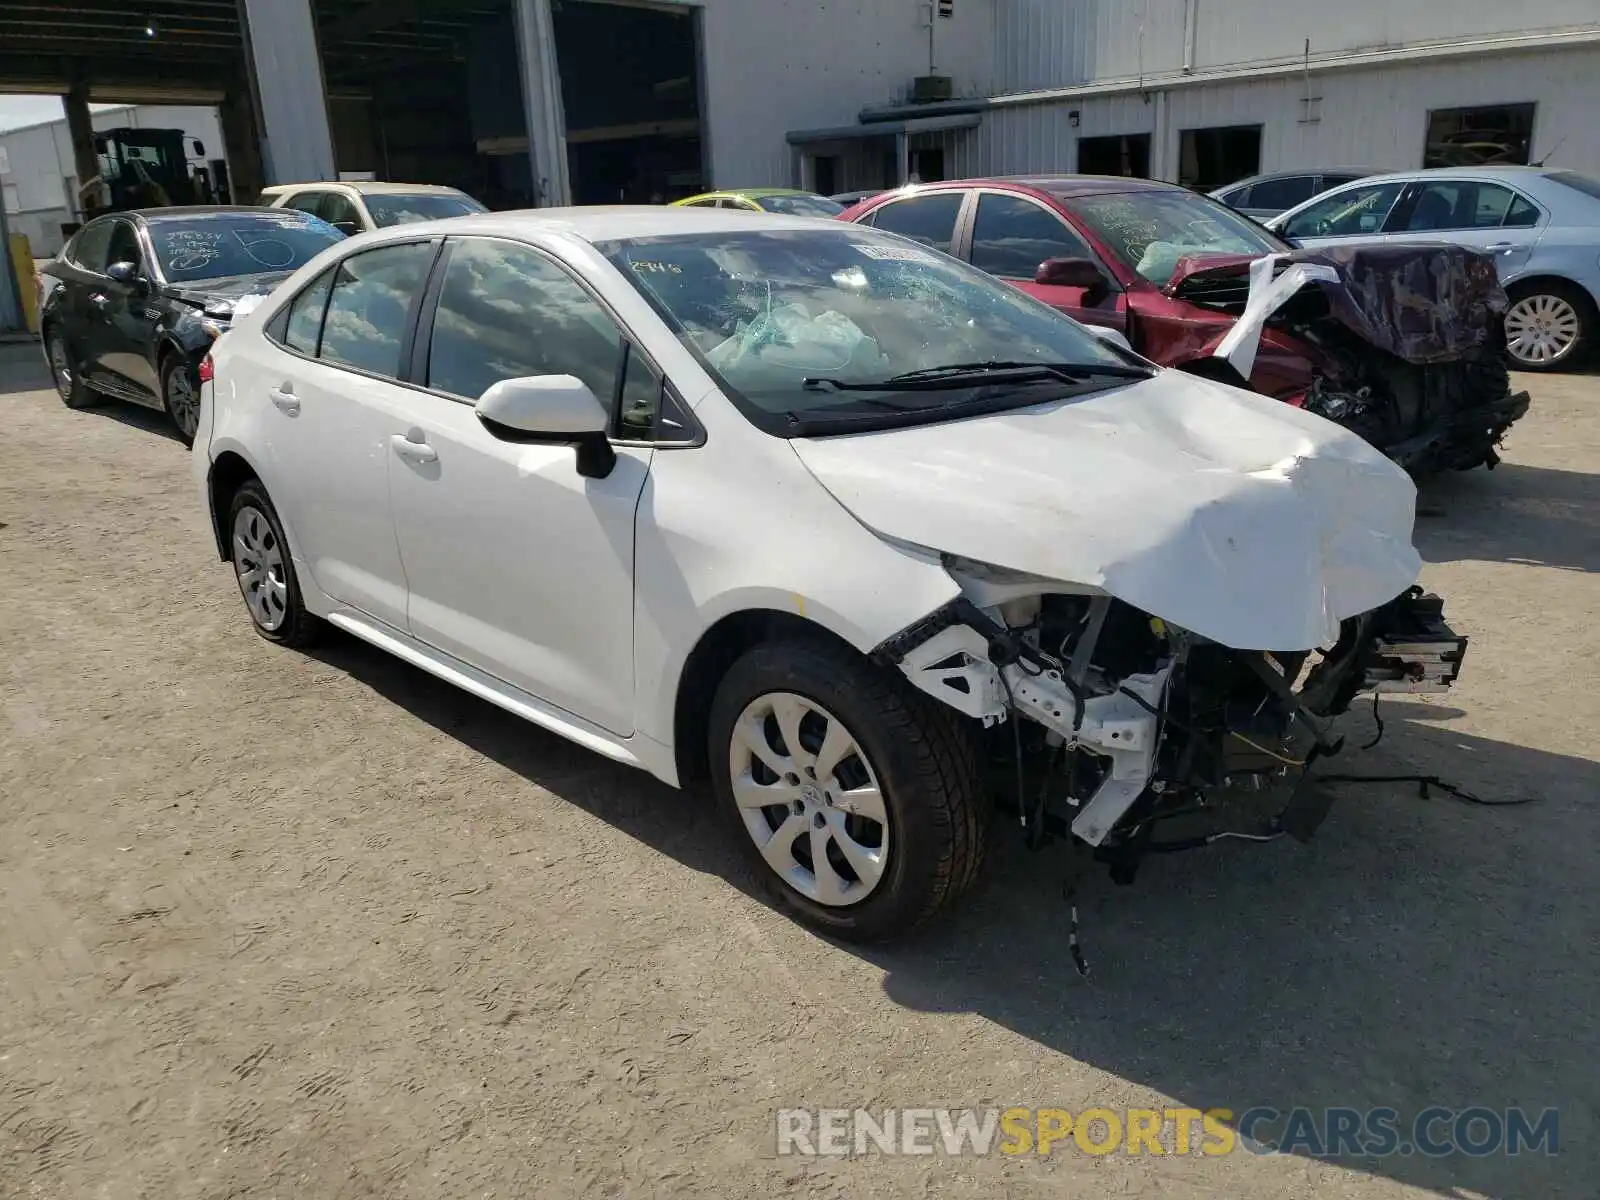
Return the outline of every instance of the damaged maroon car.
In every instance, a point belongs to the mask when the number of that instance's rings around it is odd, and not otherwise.
[[[1528,407],[1527,393],[1512,393],[1502,330],[1506,303],[1490,257],[1464,248],[1433,244],[1352,246],[1314,251],[1296,249],[1253,221],[1189,189],[1147,180],[1083,175],[964,181],[921,186],[875,196],[840,217],[920,240],[994,274],[1087,325],[1120,331],[1134,350],[1157,363],[1237,384],[1315,412],[1359,433],[1414,475],[1496,465],[1501,438]]]

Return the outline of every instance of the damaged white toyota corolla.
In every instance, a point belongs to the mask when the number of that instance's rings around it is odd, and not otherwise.
[[[206,365],[195,474],[257,630],[273,641],[302,646],[327,622],[582,745],[679,785],[706,776],[780,896],[807,921],[848,937],[890,937],[952,901],[979,870],[991,795],[1016,804],[1031,839],[1055,828],[1128,874],[1157,823],[1238,778],[1294,770],[1338,745],[1332,721],[1363,689],[1442,690],[1454,682],[1465,646],[1417,588],[1411,481],[1353,433],[1276,401],[1148,364],[1026,296],[942,254],[867,227],[726,211],[652,208],[560,210],[406,226],[342,243],[311,263],[219,340]]]

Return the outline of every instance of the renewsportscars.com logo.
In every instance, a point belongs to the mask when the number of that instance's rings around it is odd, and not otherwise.
[[[1251,1108],[1238,1113],[1225,1109],[998,1108],[781,1109],[776,1114],[776,1148],[779,1155],[858,1157],[870,1154],[971,1156],[1048,1154],[1074,1151],[1092,1155],[1160,1155],[1297,1154],[1318,1157],[1356,1157],[1553,1154],[1559,1153],[1559,1113],[1547,1108],[1534,1115],[1521,1108],[1495,1109],[1479,1106],[1458,1110],[1434,1105],[1404,1121],[1396,1108]]]

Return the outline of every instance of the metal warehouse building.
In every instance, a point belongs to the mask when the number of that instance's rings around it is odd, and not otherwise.
[[[972,174],[1049,171],[1129,172],[1213,187],[1260,170],[1309,166],[1408,168],[1442,163],[1543,160],[1600,174],[1600,0],[1530,0],[1517,6],[1478,0],[1006,0],[190,0],[150,0],[134,9],[99,0],[0,0],[0,90],[66,94],[79,176],[93,168],[87,101],[216,105],[237,196],[260,184],[355,174],[458,185],[497,205],[660,199],[704,188],[800,183],[826,192]]]

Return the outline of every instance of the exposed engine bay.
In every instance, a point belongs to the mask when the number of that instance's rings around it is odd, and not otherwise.
[[[1213,355],[1229,364],[1243,381],[1249,378],[1263,329],[1269,326],[1308,344],[1322,361],[1301,401],[1303,407],[1351,429],[1415,476],[1498,464],[1497,448],[1510,426],[1529,410],[1528,393],[1511,391],[1503,329],[1507,303],[1491,257],[1457,245],[1355,245],[1302,251],[1249,261],[1190,258],[1180,263],[1170,290],[1176,298],[1240,317]]]
[[[1032,840],[1050,830],[1088,844],[1128,882],[1159,821],[1206,807],[1208,794],[1243,782],[1302,775],[1312,761],[1342,748],[1334,722],[1361,692],[1443,692],[1457,679],[1467,643],[1444,623],[1441,600],[1414,587],[1377,609],[1343,620],[1336,643],[1324,649],[1279,654],[1230,648],[1164,622],[1098,590],[1069,588],[1027,594],[977,581],[962,596],[877,648],[880,661],[898,666],[918,688],[983,725],[997,767],[1014,769],[1022,825]],[[1327,810],[1280,813],[1281,831],[1308,838]]]

